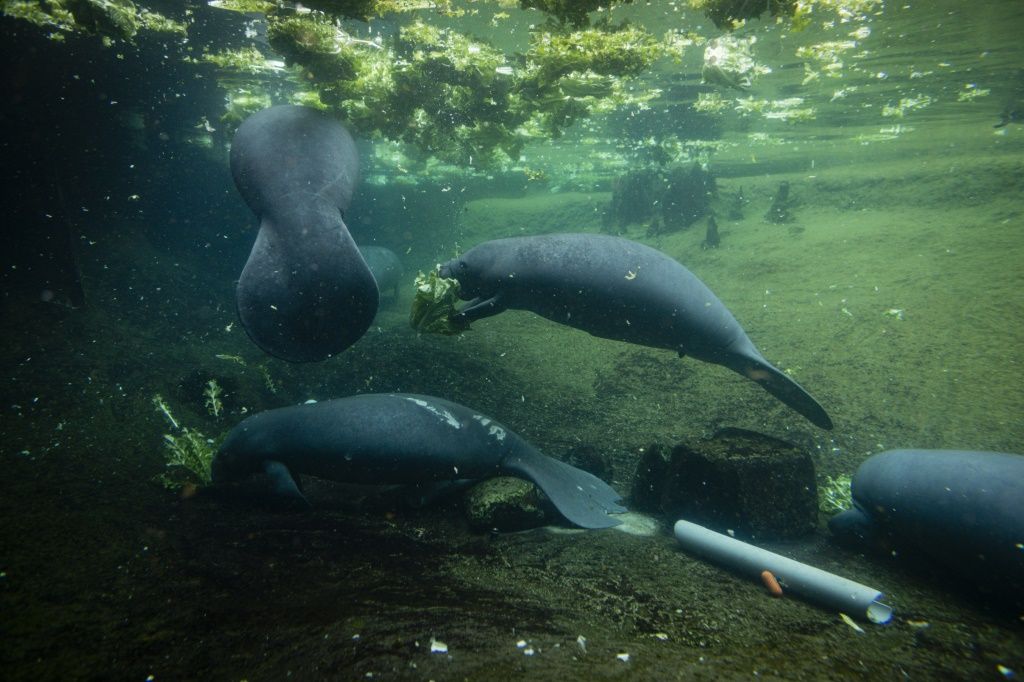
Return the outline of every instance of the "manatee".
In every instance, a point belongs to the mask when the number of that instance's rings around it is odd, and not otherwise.
[[[250,338],[267,353],[293,362],[320,361],[349,347],[361,337],[373,321],[380,296],[372,274],[345,225],[344,214],[349,205],[358,174],[358,154],[353,139],[342,124],[323,113],[305,106],[273,106],[250,116],[239,126],[232,143],[230,162],[235,184],[246,203],[259,219],[259,233],[237,284],[236,297],[239,317]]]
[[[778,399],[823,429],[832,429],[832,421],[820,404],[799,384],[765,360],[728,309],[703,282],[672,258],[648,246],[613,236],[590,234],[558,234],[500,239],[475,246],[460,257],[440,266],[439,275],[460,281],[460,298],[472,300],[455,316],[468,321],[480,320],[511,308],[531,311],[548,319],[586,331],[594,336],[674,351],[726,367],[754,381]]]
[[[840,542],[888,552],[905,549],[915,550],[966,579],[1000,595],[1024,600],[1024,456],[1010,453],[979,451],[902,449],[883,452],[866,459],[858,468],[851,485],[853,508],[830,518],[829,528]]]
[[[558,511],[574,524],[586,528],[613,527],[621,522],[608,514],[624,512],[619,495],[598,477],[545,455],[502,424],[470,408],[437,397],[409,394],[369,394],[265,411],[245,419],[231,431],[213,459],[211,470],[214,483],[234,482],[262,472],[269,476],[275,497],[308,506],[294,479],[297,474],[305,474],[341,482],[372,485],[423,484],[510,475],[532,481],[546,494]]]
[[[386,292],[390,292],[392,302],[397,300],[399,293],[399,288],[404,271],[402,264],[396,253],[386,247],[370,245],[359,246],[361,253],[375,279],[379,291],[382,297]]]

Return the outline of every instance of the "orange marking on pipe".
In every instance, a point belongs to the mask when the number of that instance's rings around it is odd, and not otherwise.
[[[783,597],[783,590],[775,576],[768,570],[764,570],[761,574],[761,578],[763,583],[773,597]]]

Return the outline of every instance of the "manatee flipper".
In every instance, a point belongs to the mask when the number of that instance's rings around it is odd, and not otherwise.
[[[468,322],[472,322],[492,316],[496,315],[507,309],[501,302],[499,296],[495,296],[487,299],[474,299],[455,314]]]
[[[744,337],[736,341],[725,352],[713,354],[706,359],[723,365],[760,385],[763,389],[806,418],[818,427],[829,430],[833,428],[833,423],[824,408],[802,387],[790,377],[775,367],[764,358],[749,339]]]
[[[741,374],[754,381],[772,395],[802,415],[818,427],[828,430],[833,429],[833,422],[824,409],[809,393],[790,377],[762,359],[747,359],[742,369],[733,368]]]
[[[830,530],[840,542],[855,546],[873,546],[878,544],[879,540],[878,530],[874,525],[869,516],[859,509],[856,504],[851,508],[843,511],[829,519],[828,524]]]
[[[540,488],[564,517],[580,527],[592,529],[614,527],[622,522],[607,515],[625,512],[626,508],[618,503],[622,497],[605,482],[589,473],[545,455],[535,450],[530,450],[508,456],[502,463],[502,471],[530,480]]]
[[[275,503],[290,507],[307,510],[311,509],[311,505],[302,493],[295,479],[287,467],[279,461],[267,460],[264,464],[263,469],[269,480],[269,492]]]

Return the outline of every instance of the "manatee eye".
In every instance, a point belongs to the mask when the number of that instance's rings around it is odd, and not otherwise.
[[[462,271],[464,271],[468,269],[468,265],[464,262],[460,261],[458,265],[459,269]]]

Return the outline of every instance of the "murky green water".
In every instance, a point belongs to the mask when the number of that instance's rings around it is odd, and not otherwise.
[[[254,219],[232,184],[226,153],[243,90],[259,107],[324,84],[281,68],[245,74],[202,62],[202,54],[254,45],[276,61],[262,15],[167,3],[150,7],[187,24],[188,35],[140,31],[131,42],[5,18],[4,195],[2,462],[0,542],[0,662],[6,679],[389,679],[718,678],[756,675],[776,679],[980,678],[1024,673],[1020,611],[983,598],[943,569],[857,553],[831,543],[824,516],[814,534],[769,548],[881,589],[897,610],[893,623],[856,632],[834,614],[794,598],[770,599],[762,587],[680,552],[665,518],[654,537],[605,531],[482,533],[469,530],[457,499],[418,511],[325,482],[306,481],[313,514],[272,513],[241,492],[165,488],[153,479],[167,470],[164,434],[181,435],[153,405],[159,394],[180,424],[214,442],[254,411],[363,393],[406,392],[442,396],[491,414],[551,456],[598,451],[609,483],[629,498],[638,461],[652,445],[694,444],[723,427],[741,427],[790,441],[809,451],[818,479],[853,472],[868,455],[890,448],[1024,449],[1024,391],[1018,378],[1024,326],[1024,128],[1012,115],[1024,101],[1024,5],[1017,1],[946,2],[867,3],[849,16],[819,5],[807,21],[751,21],[730,35],[747,40],[757,73],[748,87],[731,87],[704,69],[709,40],[727,35],[684,3],[641,3],[614,8],[612,22],[627,19],[668,51],[632,78],[589,76],[562,82],[532,117],[493,134],[523,147],[485,154],[486,139],[449,90],[450,107],[415,88],[357,120],[363,178],[345,220],[357,241],[389,247],[404,261],[404,284],[356,345],[323,363],[291,364],[266,355],[247,337],[235,314],[235,284],[255,239]],[[836,424],[823,432],[745,379],[723,368],[663,351],[601,339],[514,309],[478,323],[458,337],[419,335],[408,326],[413,276],[485,240],[557,232],[612,233],[647,244],[685,264],[729,307],[762,353],[816,396]],[[434,8],[342,25],[356,48],[401,68],[426,57],[394,48],[394,36],[415,21],[455,31],[447,49],[497,59],[474,83],[498,100],[529,81],[531,38],[545,24],[543,14],[495,3],[469,3],[460,17]],[[695,167],[713,175],[720,246],[705,249],[707,214],[674,230],[654,193],[615,214],[628,175],[657,177],[647,189]],[[782,183],[789,185],[788,222],[766,218]],[[452,127],[423,149],[424,132],[444,114]],[[222,409],[212,415],[204,391],[212,379],[222,390]],[[474,103],[485,122],[512,115]],[[400,107],[425,101],[436,107],[416,117]],[[431,62],[440,92],[453,74]],[[535,106],[524,88],[505,107]],[[554,114],[577,117],[552,137]]]

